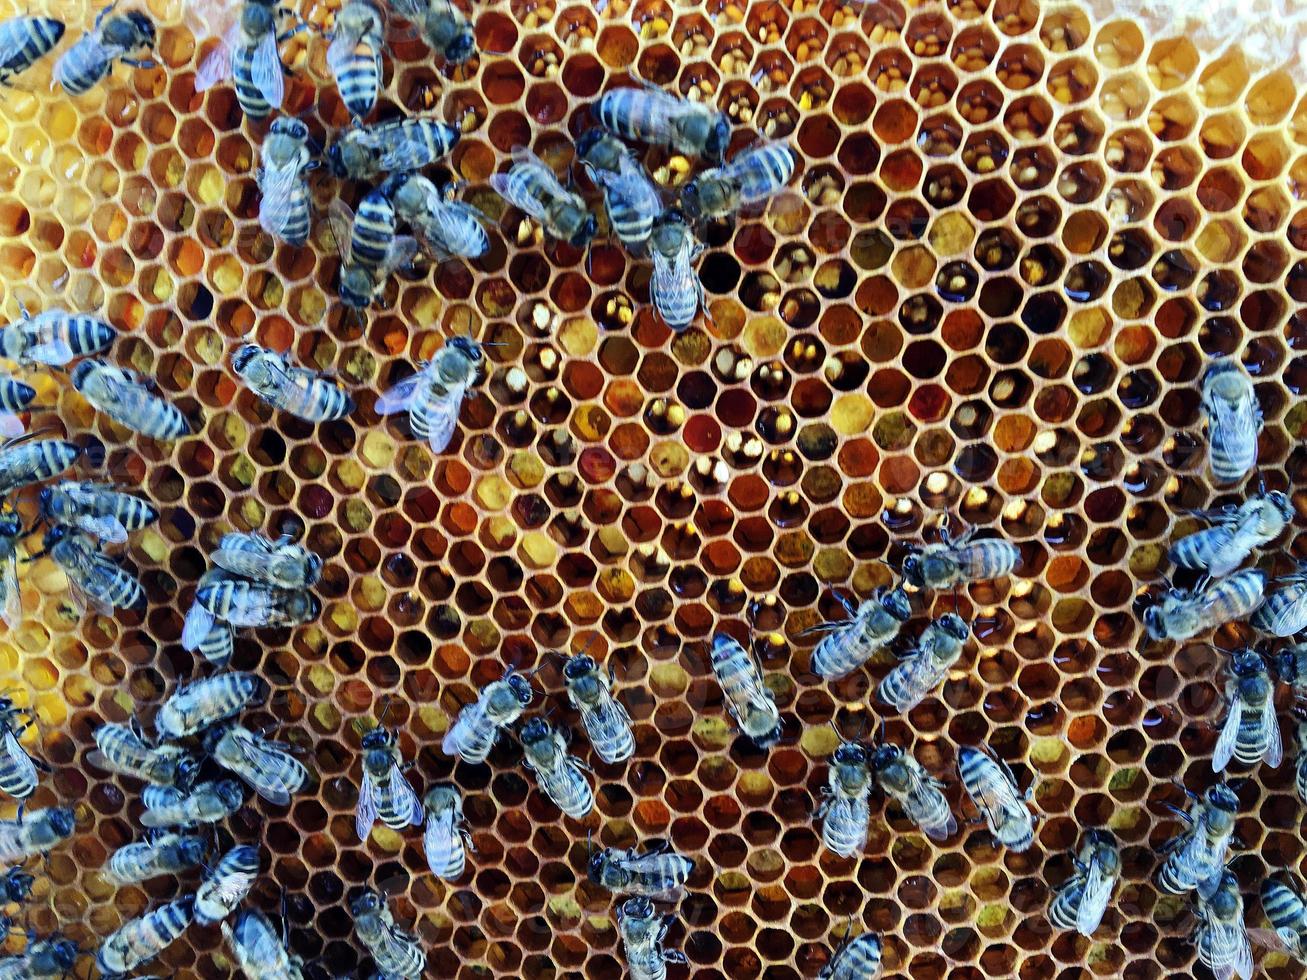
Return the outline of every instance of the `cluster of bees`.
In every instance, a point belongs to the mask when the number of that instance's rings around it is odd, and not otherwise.
[[[157,711],[154,744],[133,724],[97,728],[95,765],[143,781],[145,840],[113,853],[103,874],[117,884],[207,868],[198,889],[123,925],[100,945],[95,962],[105,977],[119,977],[154,957],[194,922],[220,925],[238,963],[251,978],[296,978],[303,966],[267,915],[241,905],[260,872],[259,847],[236,843],[218,857],[216,826],[244,805],[243,781],[269,802],[283,806],[312,778],[291,747],[265,738],[233,720],[268,693],[250,673],[222,672],[180,686]],[[607,228],[633,256],[652,258],[651,301],[671,329],[685,329],[703,307],[703,288],[692,265],[704,248],[695,228],[779,192],[793,177],[797,157],[782,143],[760,143],[725,159],[733,136],[726,114],[645,85],[607,90],[593,108],[598,124],[576,142],[577,159],[602,195]],[[488,216],[421,174],[455,148],[458,128],[429,117],[367,122],[378,98],[387,16],[372,0],[348,0],[337,14],[326,58],[354,123],[322,155],[334,178],[377,182],[353,211],[337,200],[325,218],[341,252],[340,299],[357,310],[371,306],[391,274],[422,252],[437,262],[478,259],[490,249]],[[956,608],[931,620],[878,683],[876,698],[888,712],[905,714],[931,694],[960,660],[972,630],[956,606],[959,587],[1012,574],[1022,557],[1016,544],[967,532],[954,540],[943,521],[938,542],[908,549],[898,586],[881,588],[858,605],[835,593],[848,618],[818,624],[811,669],[826,681],[844,677],[898,642],[920,591],[954,591]],[[1205,516],[1209,526],[1173,544],[1171,563],[1198,579],[1188,588],[1171,587],[1142,611],[1149,638],[1184,641],[1238,619],[1277,639],[1307,630],[1307,562],[1270,589],[1266,572],[1241,566],[1290,526],[1294,512],[1285,493],[1262,491]],[[1240,803],[1232,788],[1221,781],[1176,814],[1186,826],[1164,848],[1157,886],[1170,894],[1195,894],[1197,956],[1218,978],[1252,975],[1251,935],[1307,961],[1307,905],[1298,884],[1275,876],[1263,882],[1260,899],[1273,930],[1247,931],[1237,880],[1225,867]],[[220,671],[231,659],[235,629],[299,625],[318,617],[321,560],[287,534],[275,540],[253,531],[223,536],[186,619],[182,642]],[[92,316],[49,309],[0,330],[0,354],[21,366],[73,367],[69,380],[95,409],[142,436],[171,441],[191,432],[191,421],[130,373],[96,357],[113,344],[114,328]],[[883,731],[874,744],[840,735],[816,817],[825,847],[846,858],[865,850],[874,788],[933,840],[944,841],[959,830],[942,783]],[[105,613],[146,603],[140,583],[101,550],[158,518],[149,503],[107,485],[65,480],[40,489],[36,516],[47,528],[41,550],[62,567],[79,602]],[[534,698],[531,674],[510,668],[459,713],[440,747],[468,764],[484,763],[498,738],[514,734],[542,793],[570,818],[584,819],[595,806],[587,768],[544,715],[525,716]],[[470,841],[457,786],[437,783],[421,799],[406,778],[397,732],[384,727],[386,710],[365,733],[355,832],[365,841],[378,820],[397,832],[420,826],[432,874],[453,881],[464,873]],[[616,914],[632,978],[658,980],[684,956],[663,943],[673,918],[655,906],[682,894],[695,862],[662,843],[640,849],[600,848],[589,858],[589,879],[624,899]],[[288,13],[268,0],[249,0],[195,77],[200,91],[230,77],[243,110],[254,122],[271,117],[285,95],[280,43],[309,25],[278,31]],[[378,413],[408,412],[413,433],[442,453],[455,435],[462,399],[480,377],[485,351],[472,336],[455,336],[422,368],[380,396]],[[1231,650],[1226,714],[1212,759],[1213,770],[1283,761],[1272,673],[1261,648]],[[283,243],[304,245],[312,223],[307,175],[321,160],[301,119],[277,117],[259,151],[260,226]],[[1255,467],[1261,418],[1251,380],[1236,362],[1214,363],[1201,382],[1211,471],[1217,484],[1241,483]],[[600,233],[599,216],[549,167],[523,146],[489,187],[556,239],[584,248]],[[266,348],[245,344],[231,359],[236,375],[268,404],[313,423],[346,417],[356,405],[339,385]],[[56,478],[78,459],[76,444],[21,433],[35,389],[8,376],[0,380],[0,496]],[[1011,769],[982,746],[958,748],[959,780],[996,842],[1017,852],[1032,846],[1037,822]],[[1119,847],[1109,830],[1088,829],[1047,914],[1055,927],[1093,935],[1122,874]],[[564,687],[597,757],[610,765],[632,758],[635,746],[630,717],[613,692],[614,679],[583,651],[563,658]],[[742,735],[766,749],[783,736],[780,712],[749,646],[723,630],[712,637],[709,661]],[[69,93],[83,92],[154,42],[154,28],[145,14],[104,12],[55,65],[55,77]],[[427,957],[416,937],[397,927],[381,893],[365,888],[349,900],[357,933],[385,978],[421,977]],[[22,902],[33,885],[20,863],[54,847],[74,831],[71,809],[23,813],[0,824],[0,861],[16,864],[0,881],[0,898]],[[476,51],[471,23],[449,0],[398,0],[392,12],[414,24],[441,57],[459,64]],[[0,698],[0,790],[23,803],[35,792],[41,766],[18,741],[32,723],[26,710]],[[0,23],[0,81],[7,82],[56,47],[65,29],[58,20],[28,16]],[[20,623],[19,542],[34,531],[7,505],[0,517],[0,610],[11,627]],[[670,207],[629,144],[660,146],[714,165],[686,183]],[[57,934],[0,963],[0,976],[56,977],[72,968],[78,948]],[[880,972],[881,939],[848,935],[821,973],[831,980],[866,980]],[[1277,653],[1274,675],[1307,695],[1306,643]],[[1298,732],[1297,792],[1307,803],[1307,727]],[[214,827],[213,849],[195,828]]]

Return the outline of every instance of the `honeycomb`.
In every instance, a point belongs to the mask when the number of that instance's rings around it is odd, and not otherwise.
[[[245,122],[229,86],[195,93],[198,44],[176,0],[148,0],[160,30],[157,70],[124,69],[77,101],[47,92],[48,62],[0,100],[0,308],[100,310],[121,332],[114,359],[149,375],[203,430],[173,445],[138,438],[95,414],[60,374],[38,374],[39,426],[60,426],[90,451],[81,468],[142,489],[163,515],[125,548],[151,599],[144,613],[79,617],[48,559],[24,567],[26,622],[0,637],[0,685],[25,690],[42,721],[32,749],[55,766],[32,805],[75,804],[79,829],[43,866],[24,924],[67,933],[88,950],[126,919],[175,896],[175,881],[111,889],[96,872],[112,850],[139,836],[139,788],[88,766],[94,727],[138,713],[145,724],[176,681],[207,671],[179,646],[183,614],[221,532],[298,522],[325,563],[320,623],[238,638],[232,667],[266,676],[277,695],[245,719],[304,745],[321,782],[283,808],[252,798],[222,836],[262,843],[270,870],[250,900],[276,914],[285,884],[293,950],[335,977],[368,975],[344,901],[354,887],[378,886],[427,947],[431,977],[613,980],[625,971],[610,897],[585,881],[587,838],[619,847],[662,836],[698,863],[670,936],[697,980],[814,977],[849,923],[885,934],[886,975],[924,980],[1196,976],[1187,904],[1152,887],[1154,852],[1179,826],[1163,806],[1209,784],[1223,662],[1211,642],[1149,643],[1136,616],[1136,597],[1168,579],[1167,543],[1197,525],[1185,512],[1242,498],[1208,484],[1197,384],[1209,358],[1240,357],[1266,414],[1258,472],[1307,518],[1307,356],[1307,105],[1292,74],[1066,3],[1007,0],[476,2],[477,59],[451,69],[400,28],[393,35],[377,117],[432,111],[464,128],[448,166],[500,225],[487,257],[396,278],[364,318],[334,301],[338,259],[317,228],[309,248],[278,246],[258,231],[254,166],[265,129]],[[1005,854],[975,825],[937,846],[877,804],[865,855],[845,861],[822,850],[811,816],[837,736],[868,721],[868,692],[888,660],[826,685],[811,674],[808,626],[841,613],[828,585],[866,597],[944,512],[1020,544],[1018,575],[963,591],[977,637],[943,687],[885,730],[939,776],[964,817],[954,747],[986,742],[1012,764],[1044,816],[1031,851]],[[561,170],[599,92],[628,73],[728,111],[739,149],[760,135],[787,140],[801,156],[792,190],[739,221],[713,224],[700,268],[710,315],[674,336],[649,308],[649,267],[602,241],[590,254],[541,239],[485,190],[516,144],[528,144]],[[596,809],[584,823],[561,819],[520,767],[520,749],[505,739],[484,766],[455,765],[437,746],[456,711],[510,663],[529,670],[560,718],[572,722],[553,650],[585,647],[615,671],[635,726],[637,758],[617,767],[595,762]],[[418,790],[451,778],[462,788],[476,851],[462,880],[445,884],[427,872],[417,833],[353,835],[360,732],[387,697]],[[463,330],[490,342],[488,379],[466,402],[456,442],[440,459],[374,407],[378,392]],[[269,409],[235,383],[226,356],[250,339],[336,375],[360,401],[352,418],[315,427]],[[733,737],[702,645],[717,626],[756,633],[767,680],[783,710],[785,739],[767,754]],[[1042,914],[1081,830],[1110,825],[1124,845],[1124,884],[1094,940],[1053,932]],[[1288,764],[1243,783],[1237,870],[1247,893],[1269,869],[1301,865],[1300,813]],[[324,145],[348,120],[313,34],[287,43],[287,103]],[[217,929],[191,928],[151,969],[183,979],[232,975]],[[645,163],[667,184],[687,179],[686,161],[651,152]],[[85,29],[93,12],[59,0],[32,7]],[[343,189],[319,170],[312,189],[319,212]],[[1303,976],[1302,968],[1269,952],[1268,976]],[[310,0],[303,16],[326,27],[333,8]],[[1296,538],[1267,560],[1283,573]],[[1227,626],[1214,642],[1231,646],[1247,631]]]

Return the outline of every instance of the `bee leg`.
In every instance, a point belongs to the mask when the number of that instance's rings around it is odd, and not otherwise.
[[[34,758],[31,758],[32,763],[38,770],[47,774],[53,774],[54,770],[50,765],[42,760]]]
[[[19,804],[16,817],[16,822],[21,826],[23,822],[24,813],[26,805],[26,800],[22,800]]]
[[[103,21],[108,15],[117,5],[117,0],[115,0],[100,11],[94,22],[95,29],[99,29]]]
[[[151,59],[130,59],[126,57],[119,59],[125,64],[138,69],[152,69],[160,67],[158,62]]]

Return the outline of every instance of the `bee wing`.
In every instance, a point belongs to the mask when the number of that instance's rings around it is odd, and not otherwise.
[[[465,250],[449,247],[454,243],[466,240],[470,237],[465,233],[463,221],[479,221],[479,217],[474,210],[457,205],[447,205],[442,203],[431,209],[431,222],[435,227],[435,231],[440,240],[439,244],[450,254],[456,254],[471,258],[475,258],[484,253],[484,247],[489,245],[483,230],[478,229],[477,243],[482,246],[482,251],[476,254],[467,254]]]
[[[213,86],[230,78],[232,74],[232,54],[239,31],[239,24],[233,24],[220,38],[218,45],[205,57],[197,70],[194,83],[196,92],[202,92]]]
[[[1246,931],[1251,942],[1270,950],[1292,954],[1296,948],[1297,938],[1296,931],[1289,929],[1274,930],[1263,928],[1254,928]]]
[[[1223,771],[1233,757],[1234,751],[1236,747],[1242,712],[1241,700],[1237,693],[1230,701],[1226,719],[1215,747],[1212,759],[1212,768],[1214,772]]]
[[[327,61],[334,77],[338,79],[349,67],[354,54],[354,49],[362,38],[365,25],[361,23],[343,30],[339,20],[333,29],[332,39],[326,55]]]
[[[896,674],[900,679],[900,692],[893,697],[887,696],[884,680],[879,690],[879,696],[901,712],[908,711],[930,692],[940,679],[940,673],[935,668],[933,659],[924,651],[917,651],[903,660],[893,668],[891,674]]]
[[[933,782],[927,779],[915,781],[906,798],[904,808],[907,813],[927,836],[936,841],[944,841],[957,830],[957,822],[941,792]],[[944,819],[936,819],[943,813]]]
[[[234,730],[232,734],[239,750],[243,767],[239,773],[259,795],[277,805],[289,805],[292,792],[300,788],[308,776],[307,769],[291,753],[278,743],[256,737],[249,733]]]
[[[433,401],[427,416],[429,445],[435,454],[442,453],[449,445],[457,426],[462,402],[467,389],[466,385],[450,386],[446,393]]]
[[[434,812],[428,813],[424,835],[424,846],[427,862],[432,872],[441,877],[449,864],[455,849],[460,843],[455,824],[454,809],[450,807],[438,814]]]
[[[134,376],[125,374],[121,377],[115,377],[113,373],[102,371],[100,375],[101,383],[107,400],[114,404],[125,417],[135,419],[149,419],[155,412],[161,399],[151,394]]]
[[[532,196],[518,193],[515,185],[511,182],[509,174],[497,173],[490,176],[490,184],[493,190],[502,198],[537,221],[542,221],[545,216],[545,209],[542,203]]]
[[[197,650],[203,640],[212,629],[216,621],[212,613],[199,602],[195,600],[186,615],[181,640],[184,649],[191,651]]]
[[[1092,861],[1090,865],[1077,915],[1077,930],[1084,936],[1091,936],[1097,929],[1105,912],[1112,893],[1115,882],[1114,877],[1104,874],[1098,861]]]
[[[356,832],[361,842],[367,842],[372,828],[378,816],[374,784],[365,767],[360,787],[356,813]]]
[[[481,701],[479,700],[466,706],[459,714],[454,724],[444,736],[441,746],[442,752],[447,755],[457,755],[470,734],[487,724],[486,711]]]
[[[275,109],[279,109],[283,100],[285,84],[275,30],[271,30],[258,42],[251,60],[251,79],[267,101]]]
[[[282,237],[293,211],[296,189],[301,177],[301,171],[298,166],[272,168],[260,167],[258,181],[262,197],[259,210],[259,223],[264,230],[277,237]]]
[[[3,755],[7,756],[11,764],[11,774],[18,776],[22,776],[25,781],[35,783],[38,778],[36,765],[31,757],[23,747],[12,731],[6,731],[3,740]]]
[[[65,365],[75,357],[76,353],[65,338],[55,337],[45,342],[25,349],[22,355],[24,361],[51,365]]]
[[[1235,973],[1244,980],[1250,980],[1254,971],[1254,963],[1250,940],[1242,922],[1230,927],[1234,933],[1233,942],[1237,945],[1234,953],[1233,968]]]
[[[414,236],[402,235],[394,238],[390,243],[387,254],[380,263],[379,270],[379,275],[386,276],[398,269],[409,265],[419,252],[419,244]]]
[[[1296,600],[1274,602],[1265,602],[1257,612],[1255,618],[1255,625],[1274,636],[1288,637],[1303,630],[1307,623],[1307,599],[1300,595]]]
[[[22,622],[22,614],[21,595],[18,577],[18,563],[16,554],[12,554],[3,562],[3,566],[0,570],[0,581],[3,585],[4,598],[2,615],[5,622],[11,629],[16,628]]]
[[[1278,767],[1283,759],[1283,748],[1273,697],[1268,697],[1263,707],[1261,722],[1267,734],[1268,744],[1264,759],[1265,763],[1272,768]]]
[[[1219,432],[1219,438],[1225,446],[1241,446],[1251,443],[1255,444],[1260,427],[1257,420],[1256,401],[1245,410],[1241,410],[1241,405],[1232,405],[1224,399],[1215,399],[1213,406],[1212,426]]]
[[[339,199],[334,199],[329,206],[326,221],[328,231],[336,246],[338,254],[344,263],[349,263],[351,258],[352,227],[354,216],[349,206]]]
[[[100,615],[107,617],[113,617],[113,607],[103,600],[89,593],[78,579],[75,573],[71,573],[65,568],[69,585],[70,595],[75,607],[84,613],[88,608]]]
[[[415,140],[403,139],[386,148],[380,156],[380,165],[386,171],[400,172],[416,170],[428,162],[428,154],[422,144]]]
[[[395,788],[396,801],[409,809],[408,824],[412,826],[417,826],[422,824],[425,818],[425,809],[415,791],[403,775],[397,765],[392,773],[391,782]]]
[[[100,538],[105,542],[118,544],[128,542],[128,533],[125,527],[116,517],[108,516],[78,515],[73,522],[75,526],[84,531]]]
[[[399,381],[380,396],[376,404],[376,409],[380,415],[388,415],[408,410],[421,386],[428,381],[425,370],[421,370],[416,373]]]

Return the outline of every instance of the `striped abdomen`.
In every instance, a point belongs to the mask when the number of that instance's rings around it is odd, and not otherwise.
[[[107,867],[107,874],[115,883],[122,884],[145,881],[163,874],[179,873],[199,864],[203,856],[204,845],[200,838],[170,834],[162,838],[128,845],[120,848],[111,855]]]
[[[62,440],[38,440],[0,450],[0,496],[24,485],[48,479],[57,475],[73,464],[80,452],[78,445]]]
[[[773,143],[758,148],[745,154],[729,166],[732,175],[738,182],[741,201],[747,203],[770,195],[788,183],[795,171],[796,159],[792,151],[785,145]]]
[[[850,857],[861,853],[865,846],[868,832],[869,809],[867,792],[855,797],[838,797],[831,799],[825,810],[821,834],[824,845],[834,853],[843,857]]]
[[[24,800],[30,797],[35,791],[38,785],[38,775],[36,767],[32,759],[22,747],[12,730],[6,730],[0,740],[0,791],[15,799]]]
[[[1078,931],[1078,915],[1085,891],[1085,877],[1081,874],[1076,874],[1065,883],[1055,895],[1049,907],[1048,916],[1051,924],[1056,928],[1069,931]]]
[[[6,82],[13,76],[25,70],[50,51],[61,39],[65,31],[65,25],[60,21],[50,18],[34,16],[18,16],[0,23],[0,52],[7,52],[8,56],[0,65],[0,82]]]
[[[321,378],[314,378],[305,373],[292,374],[289,384],[291,391],[283,393],[277,406],[303,419],[314,422],[329,421],[344,417],[353,410],[354,402],[344,390]]]
[[[96,964],[104,975],[124,974],[155,957],[185,931],[193,919],[193,897],[187,896],[126,923],[104,940],[96,957]]]
[[[356,42],[350,55],[336,79],[341,98],[353,117],[361,119],[369,114],[376,103],[382,68],[380,51],[367,36]]]
[[[65,365],[71,358],[99,353],[108,348],[116,337],[116,332],[110,324],[89,315],[68,313],[61,310],[49,310],[21,324],[24,336],[24,349],[20,359],[24,363],[41,363],[57,366]]]
[[[232,79],[238,102],[245,115],[253,120],[259,120],[268,116],[274,107],[268,102],[259,86],[253,79],[253,59],[260,46],[255,44],[240,43],[234,47],[231,57]]]
[[[386,259],[395,236],[396,217],[393,205],[387,196],[378,189],[371,192],[361,202],[354,220],[351,236],[350,255],[354,263],[370,270],[377,270]]]
[[[429,810],[424,835],[425,851],[428,865],[434,874],[446,880],[455,880],[462,875],[466,865],[466,851],[464,839],[457,825],[455,816],[449,812],[438,814]]]
[[[0,376],[0,407],[10,412],[15,413],[26,410],[35,396],[35,391],[30,385],[8,376]]]
[[[602,126],[612,132],[629,139],[661,145],[666,145],[672,132],[661,117],[664,113],[656,100],[645,89],[628,87],[609,91],[600,98],[597,108],[597,116]]]
[[[1266,916],[1293,956],[1299,957],[1303,948],[1304,932],[1307,928],[1307,909],[1301,896],[1293,889],[1272,877],[1264,881],[1261,887],[1261,903]]]
[[[104,78],[110,71],[112,62],[105,54],[100,45],[90,33],[78,40],[56,63],[54,74],[56,79],[67,93],[75,96],[87,92]]]
[[[1228,845],[1229,839],[1209,841],[1200,826],[1185,834],[1181,843],[1167,857],[1158,874],[1158,883],[1162,890],[1171,894],[1183,894],[1220,875]]]
[[[587,780],[570,757],[560,753],[555,756],[555,765],[547,768],[541,767],[537,769],[540,786],[553,803],[565,814],[576,819],[582,819],[594,806],[593,792]]]
[[[1296,580],[1265,597],[1265,601],[1252,617],[1252,625],[1274,636],[1288,637],[1307,629],[1307,581]]]
[[[822,980],[870,980],[877,975],[881,965],[882,947],[879,937],[871,933],[865,933],[856,939],[842,946],[820,976]]]
[[[442,743],[442,751],[450,756],[456,754],[469,763],[484,762],[495,742],[499,730],[489,716],[483,703],[488,697],[487,692],[482,692],[481,699],[464,707]]]
[[[372,954],[379,972],[384,976],[406,980],[419,980],[425,967],[425,955],[420,947],[405,936],[391,923],[384,922],[379,915],[367,915],[356,919],[356,927],[359,937]]]
[[[257,877],[260,869],[260,858],[258,848],[250,845],[238,845],[225,853],[196,892],[195,901],[195,917],[201,924],[213,924],[224,919],[239,905]]]
[[[1265,596],[1266,574],[1258,569],[1246,569],[1218,581],[1205,590],[1201,595],[1208,609],[1208,626],[1212,627],[1243,618],[1254,612],[1262,603]]]

